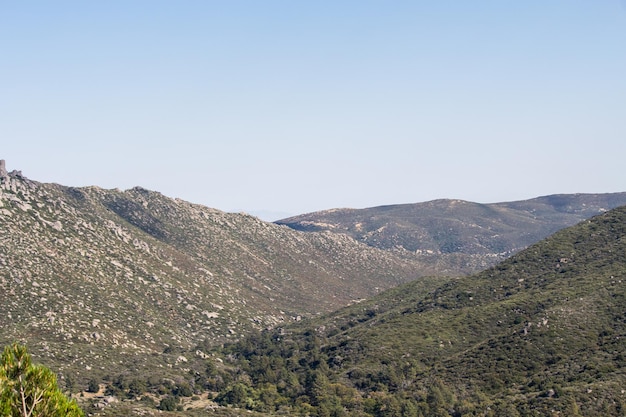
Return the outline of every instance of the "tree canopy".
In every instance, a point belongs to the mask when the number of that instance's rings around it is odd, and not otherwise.
[[[0,415],[14,417],[83,417],[84,413],[78,406],[75,401],[66,397],[58,387],[56,375],[49,369],[41,365],[33,364],[25,346],[13,344],[4,348],[0,363]]]

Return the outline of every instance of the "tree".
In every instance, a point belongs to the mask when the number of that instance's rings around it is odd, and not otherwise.
[[[87,392],[92,393],[98,393],[100,389],[100,387],[98,381],[93,378],[92,378],[88,381]]]
[[[14,344],[5,348],[0,361],[0,415],[11,417],[83,417],[83,413],[74,400],[68,399],[58,387],[56,375],[46,367],[39,365],[33,365],[30,357],[25,346]]]

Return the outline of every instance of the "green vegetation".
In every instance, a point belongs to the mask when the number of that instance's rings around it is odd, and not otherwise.
[[[323,416],[525,416],[566,415],[602,416],[626,414],[626,318],[626,208],[620,208],[560,232],[493,268],[473,276],[449,280],[427,294],[414,282],[387,292],[373,299],[323,318],[280,329],[258,333],[224,348],[223,353],[233,380],[215,399],[222,404],[271,413],[287,409],[292,414]]]
[[[46,367],[32,364],[30,356],[27,352],[26,347],[16,344],[4,348],[0,364],[0,412],[3,416],[18,417],[82,417],[84,414],[75,401],[68,399],[57,386],[56,376]]]

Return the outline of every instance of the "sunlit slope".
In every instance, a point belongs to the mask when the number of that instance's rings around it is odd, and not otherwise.
[[[329,234],[304,234],[245,215],[226,213],[139,188],[124,191],[103,189],[96,187],[74,188],[31,181],[19,175],[9,175],[0,179],[0,292],[0,343],[6,344],[15,340],[27,343],[32,354],[63,369],[69,367],[87,370],[114,366],[128,367],[127,360],[138,361],[144,366],[162,366],[151,363],[148,355],[160,353],[173,347],[191,350],[200,343],[206,346],[241,337],[252,329],[263,329],[335,309],[430,272],[429,266],[357,243],[349,237]]]

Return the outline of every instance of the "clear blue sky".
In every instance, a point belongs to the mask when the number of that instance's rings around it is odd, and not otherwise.
[[[225,211],[248,211],[269,218],[339,207],[357,208],[449,198],[483,202],[516,200],[557,193],[626,191],[626,4],[625,0],[435,1],[303,1],[133,1],[0,1],[0,159],[33,180],[76,186],[90,185],[125,189],[137,185]]]

